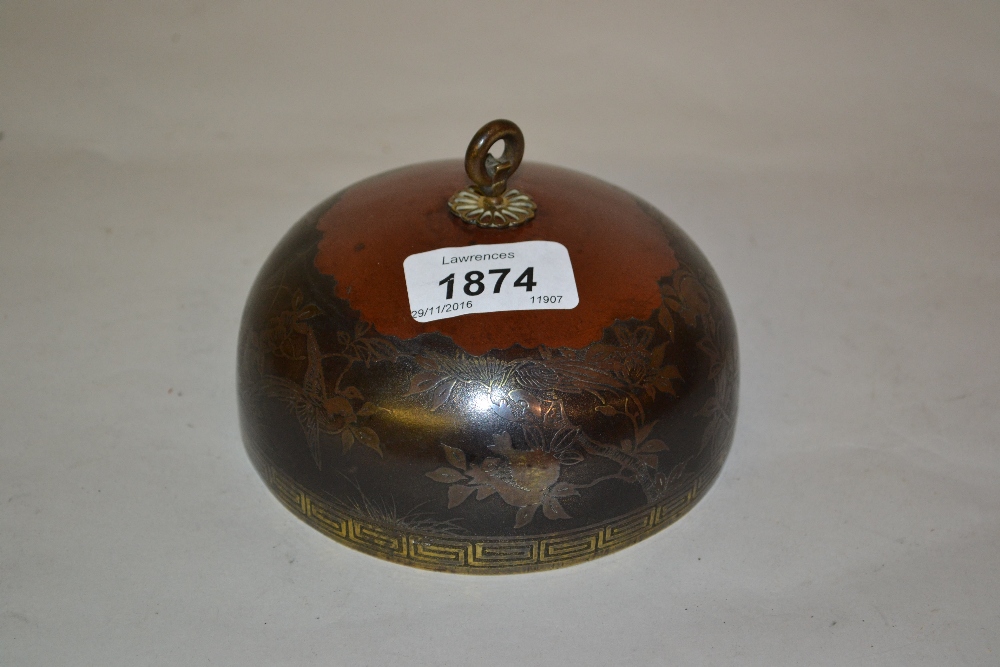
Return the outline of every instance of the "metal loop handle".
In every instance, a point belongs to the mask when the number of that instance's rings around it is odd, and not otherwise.
[[[497,119],[483,126],[474,136],[467,149],[465,160],[465,170],[479,192],[488,197],[499,197],[506,190],[506,182],[518,167],[522,159],[524,150],[524,140],[523,135],[518,126],[509,120]],[[495,158],[489,153],[489,149],[499,140],[504,140],[504,150],[499,160]]]

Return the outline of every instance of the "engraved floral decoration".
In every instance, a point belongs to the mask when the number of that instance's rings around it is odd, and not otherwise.
[[[650,506],[693,480],[687,466],[706,447],[719,442],[734,420],[735,363],[728,363],[718,323],[713,316],[714,294],[705,286],[708,282],[683,266],[661,282],[662,305],[647,321],[616,321],[606,329],[603,339],[581,350],[541,347],[514,355],[471,355],[455,347],[411,345],[381,336],[365,321],[320,336],[311,322],[321,311],[296,291],[253,340],[260,369],[264,394],[285,403],[297,418],[315,465],[321,469],[325,447],[338,441],[345,456],[358,444],[383,456],[385,444],[377,431],[378,414],[392,411],[367,398],[359,387],[364,369],[387,363],[393,377],[402,375],[409,386],[395,399],[446,419],[459,418],[465,410],[476,409],[491,428],[479,443],[467,440],[437,443],[447,464],[424,473],[427,479],[448,486],[440,501],[451,511],[472,501],[513,509],[512,529],[524,529],[539,521],[571,520],[590,488],[614,482],[640,492]],[[678,449],[685,455],[673,453],[668,430],[646,412],[655,405],[655,414],[676,397],[686,381],[676,362],[682,326],[704,356],[714,391],[694,414],[706,420],[699,447]],[[367,499],[357,509],[372,517],[397,516],[393,501],[358,487],[356,496]],[[273,365],[284,359],[286,373]],[[447,521],[448,534],[460,529]]]
[[[518,449],[513,446],[509,430],[495,435],[489,448],[495,455],[478,464],[456,456],[454,448],[442,443],[451,468],[441,468],[427,475],[433,480],[449,484],[449,508],[454,508],[474,492],[480,501],[496,492],[504,502],[518,508],[514,528],[523,528],[531,522],[540,506],[546,519],[567,518],[571,516],[558,499],[579,495],[579,491],[612,479],[639,486],[649,502],[658,500],[683,471],[683,465],[676,466],[669,475],[659,471],[659,455],[670,449],[664,441],[650,437],[657,422],[647,420],[643,403],[662,393],[675,396],[674,383],[682,380],[677,366],[664,362],[668,341],[653,347],[654,327],[618,322],[610,328],[611,342],[594,344],[581,351],[540,348],[537,356],[509,361],[486,356],[428,354],[415,358],[421,371],[413,375],[407,396],[423,397],[429,410],[438,411],[448,404],[477,406],[508,422],[520,436]],[[612,444],[592,439],[566,415],[565,397],[587,393],[597,404],[593,410],[609,419],[626,419],[632,435]],[[578,483],[558,482],[563,467],[583,461],[587,456],[605,459],[611,470]]]
[[[500,228],[518,226],[530,220],[535,215],[536,203],[528,196],[515,189],[509,190],[496,197],[486,196],[470,186],[455,194],[448,202],[450,210],[463,221],[483,227]]]
[[[658,321],[673,341],[675,330],[675,317],[679,317],[689,328],[700,324],[704,332],[698,343],[698,347],[707,357],[709,362],[708,379],[713,382],[714,392],[696,414],[708,418],[708,423],[702,435],[701,450],[719,440],[720,433],[734,429],[735,419],[736,364],[730,362],[727,373],[723,363],[725,357],[720,346],[720,325],[712,315],[712,299],[722,297],[710,295],[705,286],[707,284],[687,268],[683,267],[674,273],[670,282],[661,283],[661,293],[663,304],[658,313]]]
[[[654,469],[658,468],[658,461],[657,454],[670,449],[662,440],[649,437],[657,420],[643,424],[640,419],[642,415],[641,408],[630,408],[627,398],[621,411],[611,405],[596,406],[595,410],[605,416],[612,417],[616,415],[624,414],[631,422],[634,434],[632,438],[624,438],[619,442],[623,454],[635,456],[649,467]]]
[[[497,493],[507,504],[518,508],[514,525],[515,529],[529,525],[540,507],[546,518],[551,520],[571,518],[558,499],[579,494],[574,484],[559,481],[562,463],[559,456],[559,442],[539,449],[524,451],[513,449],[510,433],[504,432],[493,435],[493,443],[487,446],[495,456],[487,457],[481,464],[469,463],[465,454],[461,449],[442,444],[446,458],[452,467],[442,467],[426,474],[432,480],[450,484],[448,495],[448,509],[456,508],[474,493],[479,502]],[[561,443],[575,435],[571,433],[563,433],[556,437]]]
[[[632,390],[644,392],[650,399],[654,399],[657,391],[677,395],[672,382],[682,379],[676,366],[664,363],[664,356],[669,340],[649,350],[654,334],[653,326],[641,326],[631,329],[619,322],[612,327],[617,345],[598,343],[590,346],[587,350],[587,359],[596,366],[605,368],[625,386]]]
[[[352,332],[338,331],[336,336],[339,347],[337,351],[325,353],[321,351],[315,332],[308,322],[321,311],[313,304],[303,305],[301,291],[293,294],[291,307],[269,320],[269,326],[259,337],[260,353],[294,361],[306,361],[306,366],[302,381],[298,383],[287,377],[264,374],[261,387],[266,394],[284,402],[292,409],[304,432],[309,450],[318,468],[322,469],[322,450],[326,436],[338,436],[345,455],[357,442],[383,456],[382,444],[376,430],[361,422],[376,414],[381,409],[367,399],[356,386],[344,384],[345,376],[357,363],[369,367],[377,361],[396,359],[397,353],[394,345],[385,339],[373,336],[369,323],[359,321]],[[337,362],[342,366],[332,387],[328,385],[324,367]]]

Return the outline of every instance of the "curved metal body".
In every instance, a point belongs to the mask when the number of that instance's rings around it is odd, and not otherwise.
[[[467,224],[450,215],[444,203],[464,180],[461,161],[413,166],[358,183],[319,206],[289,232],[265,264],[248,298],[239,343],[240,416],[247,450],[268,486],[286,506],[314,527],[344,544],[392,561],[430,569],[472,573],[522,572],[557,567],[595,558],[645,538],[684,514],[715,479],[731,444],[737,404],[737,349],[733,318],[715,274],[690,239],[655,209],[617,188],[570,171],[526,163],[511,181],[532,194],[539,208],[531,223],[501,231]],[[543,238],[564,244],[572,260],[581,302],[577,309],[473,314],[421,324],[409,316],[400,258],[440,247],[509,242]]]

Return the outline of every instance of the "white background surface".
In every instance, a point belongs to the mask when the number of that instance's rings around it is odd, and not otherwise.
[[[501,664],[978,665],[1000,663],[1000,350],[1000,3],[967,1],[571,3],[91,2],[6,0],[0,11],[0,665],[266,665]],[[421,572],[355,553],[306,527],[270,496],[242,450],[236,419],[235,342],[243,300],[263,259],[288,227],[323,197],[367,175],[417,161],[461,156],[473,131],[495,116],[514,119],[526,133],[527,158],[590,172],[647,198],[686,229],[717,267],[737,315],[742,353],[741,410],[734,448],[718,482],[691,514],[656,537],[596,562],[532,576],[477,578]]]

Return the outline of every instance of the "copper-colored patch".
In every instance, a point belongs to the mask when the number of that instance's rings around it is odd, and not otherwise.
[[[521,227],[500,230],[486,229],[466,224],[448,212],[448,198],[468,182],[460,160],[424,164],[377,176],[349,188],[319,220],[318,229],[323,232],[315,260],[316,269],[337,279],[336,296],[346,300],[381,333],[408,340],[422,333],[440,332],[473,355],[519,345],[525,348],[544,346],[580,349],[598,340],[614,319],[647,319],[661,303],[658,279],[669,276],[679,267],[662,223],[643,210],[631,195],[600,180],[556,167],[523,163],[509,186],[531,192],[538,208],[535,218]],[[580,301],[576,309],[481,313],[422,323],[411,318],[402,263],[409,255],[445,247],[527,241],[531,240],[557,241],[567,247],[574,269]]]

